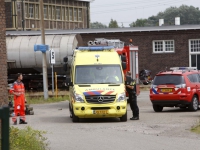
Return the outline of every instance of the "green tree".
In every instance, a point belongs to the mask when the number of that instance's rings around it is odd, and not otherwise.
[[[180,22],[182,25],[185,24],[199,24],[200,22],[200,13],[199,8],[195,8],[194,6],[191,6],[183,5],[178,8],[176,7],[172,7],[168,8],[163,12],[159,12],[156,17],[158,21],[160,18],[164,19],[164,23],[167,25],[175,24],[175,17],[180,17]]]
[[[111,19],[111,20],[109,24],[109,28],[119,28],[118,24],[116,20]]]
[[[131,27],[142,27],[146,26],[147,22],[147,19],[137,19],[136,21],[131,23],[131,24],[128,25]]]
[[[99,22],[94,22],[90,23],[90,28],[107,28],[107,26]]]
[[[174,25],[175,23],[175,19],[176,17],[180,17],[180,23],[181,25],[188,24],[200,24],[200,11],[198,7],[197,8],[193,6],[182,5],[179,7],[170,7],[166,9],[162,12],[160,12],[155,16],[151,16],[147,19],[138,19],[134,22],[129,25],[130,27],[143,26],[158,26],[159,20],[160,19],[164,19],[164,25]]]

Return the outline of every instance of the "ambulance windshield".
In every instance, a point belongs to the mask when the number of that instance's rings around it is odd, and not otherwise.
[[[77,65],[75,71],[75,84],[116,84],[121,83],[123,82],[122,75],[121,67],[118,65]]]

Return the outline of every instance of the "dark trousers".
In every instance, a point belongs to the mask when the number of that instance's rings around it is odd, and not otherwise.
[[[139,109],[137,103],[137,96],[132,94],[131,95],[130,93],[129,98],[130,107],[133,113],[133,117],[139,117]]]

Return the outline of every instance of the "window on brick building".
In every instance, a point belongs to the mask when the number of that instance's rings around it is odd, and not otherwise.
[[[33,4],[29,4],[29,18],[34,18],[34,5]]]
[[[191,52],[200,52],[200,39],[191,39],[190,41],[189,39],[190,51]]]
[[[77,21],[77,8],[74,8],[74,21]]]
[[[72,8],[69,8],[69,21],[72,21],[73,13],[73,12]]]
[[[153,53],[170,53],[175,51],[174,44],[174,40],[156,40],[154,41],[153,42]]]
[[[65,9],[66,8],[62,7],[62,17],[61,15],[63,21],[64,19],[65,21]]]
[[[56,9],[56,20],[60,20],[61,18],[61,7],[57,6]]]
[[[28,4],[26,2],[25,7],[25,18],[28,18]]]
[[[52,19],[52,7],[50,6],[49,5],[48,12],[49,19]]]
[[[82,9],[80,7],[78,10],[78,21],[82,21]]]
[[[39,5],[35,5],[35,18],[38,19],[39,19]]]
[[[65,8],[65,20],[69,21],[67,20],[69,20],[68,17],[69,19],[68,14],[68,8]]]
[[[44,19],[48,19],[48,6],[46,5],[44,5]]]
[[[200,39],[190,39],[189,42],[189,50],[190,58],[189,60],[190,64],[189,66],[193,67],[197,67],[198,70],[200,70],[200,52],[199,54],[200,50]]]
[[[55,20],[55,7],[52,6],[52,19]]]

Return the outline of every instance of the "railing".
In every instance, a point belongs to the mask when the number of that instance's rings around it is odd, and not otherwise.
[[[4,108],[0,108],[0,141],[1,139],[0,145],[0,149],[3,150],[9,150],[9,108],[7,107],[2,107]]]

